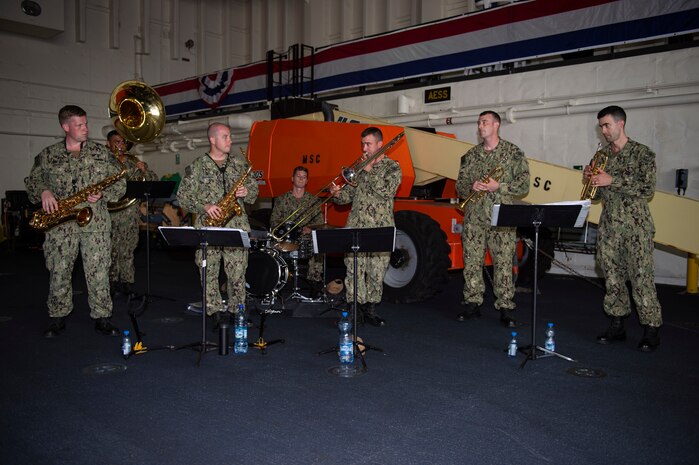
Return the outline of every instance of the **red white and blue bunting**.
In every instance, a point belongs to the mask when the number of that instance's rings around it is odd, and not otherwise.
[[[316,49],[313,91],[318,95],[340,89],[523,60],[699,31],[699,0],[580,0],[572,1],[550,0],[530,0],[397,31]],[[208,109],[267,101],[267,72],[266,61],[221,71],[214,75],[205,75],[155,86],[165,105],[168,116],[204,111]]]

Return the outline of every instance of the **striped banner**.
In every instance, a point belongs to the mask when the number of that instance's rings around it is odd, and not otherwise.
[[[507,63],[619,44],[629,43],[699,31],[699,0],[580,0],[572,1],[550,0],[530,0],[397,31],[316,49],[313,91],[318,95],[341,89],[503,63]],[[203,111],[208,109],[267,101],[267,69],[265,61],[154,87],[165,103],[168,116]]]

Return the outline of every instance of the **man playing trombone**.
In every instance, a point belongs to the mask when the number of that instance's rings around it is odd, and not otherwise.
[[[402,179],[402,172],[399,164],[382,153],[364,166],[362,173],[357,173],[358,182],[356,188],[348,183],[341,187],[334,184],[330,186],[330,192],[334,197],[333,201],[338,204],[352,204],[346,227],[357,228],[369,228],[395,226],[394,213],[394,197]],[[383,279],[390,262],[390,252],[363,253],[357,257],[357,283],[356,296],[365,320],[375,326],[384,326],[386,321],[376,313],[376,306],[382,301]],[[361,145],[365,159],[370,159],[383,147],[383,135],[380,129],[370,126],[361,133]],[[352,257],[345,257],[345,263],[347,270],[345,281],[348,302],[354,300],[354,263]]]

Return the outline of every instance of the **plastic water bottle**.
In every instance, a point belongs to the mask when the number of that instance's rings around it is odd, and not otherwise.
[[[544,346],[546,350],[551,351],[555,351],[555,336],[554,325],[551,321],[547,323],[547,328],[545,331],[545,344]]]
[[[243,304],[239,304],[238,311],[236,317],[234,343],[234,353],[239,354],[244,354],[248,352],[247,320],[246,320],[244,308]]]
[[[342,316],[338,324],[339,332],[339,360],[341,365],[348,365],[354,363],[353,340],[351,331],[352,327],[347,311],[343,311]]]
[[[508,350],[507,352],[509,357],[514,357],[517,355],[518,345],[516,338],[517,334],[517,332],[512,330],[511,335],[512,337],[508,346]]]
[[[123,333],[121,347],[123,357],[126,359],[131,355],[132,348],[132,344],[129,330],[124,330]]]

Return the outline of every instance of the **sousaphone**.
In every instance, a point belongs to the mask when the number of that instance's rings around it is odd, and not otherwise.
[[[124,81],[112,91],[109,102],[109,113],[113,126],[123,138],[133,143],[146,143],[155,139],[160,133],[164,127],[166,116],[163,103],[160,97],[154,89],[141,81]]]

